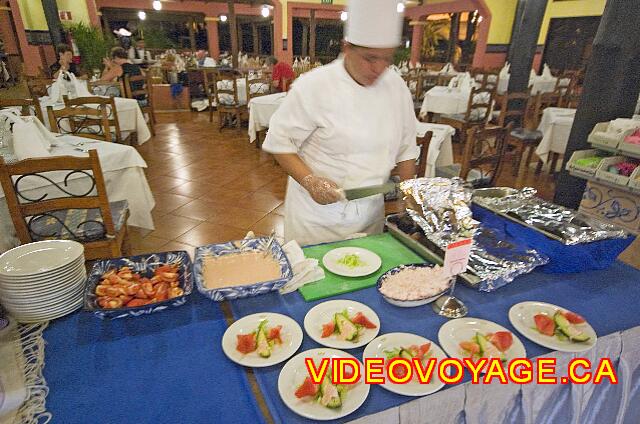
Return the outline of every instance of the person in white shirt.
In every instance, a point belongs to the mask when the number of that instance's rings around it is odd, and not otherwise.
[[[302,245],[340,240],[352,234],[361,232],[372,234],[382,232],[384,222],[384,203],[382,194],[351,201],[345,200],[342,190],[386,183],[391,171],[396,166],[402,180],[414,177],[416,160],[419,151],[416,145],[416,122],[411,95],[401,76],[387,69],[392,62],[396,47],[401,44],[402,14],[397,12],[397,0],[350,0],[348,7],[349,13],[342,57],[332,63],[309,72],[300,77],[270,121],[270,128],[263,146],[264,151],[271,152],[289,176],[285,202],[285,240],[295,240]]]
[[[128,51],[128,55],[130,60],[134,63],[141,63],[150,60],[150,53],[146,51],[145,47],[145,43],[144,39],[139,39],[135,41],[135,46],[131,46]]]

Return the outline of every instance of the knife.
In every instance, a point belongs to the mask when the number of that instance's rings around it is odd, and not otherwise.
[[[344,193],[347,200],[353,200],[357,199],[371,196],[379,194],[385,194],[390,193],[395,191],[397,184],[395,183],[389,182],[384,184],[350,189],[345,189]]]

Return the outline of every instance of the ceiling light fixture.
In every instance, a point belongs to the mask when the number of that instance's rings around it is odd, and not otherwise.
[[[270,13],[270,10],[268,6],[264,5],[263,5],[261,9],[261,15],[265,18],[269,17]]]
[[[141,20],[145,20],[146,18],[146,12],[142,11],[139,11],[138,14],[139,19]]]
[[[227,15],[220,15],[219,19],[220,19],[221,22],[226,22],[227,20]]]
[[[162,4],[160,0],[154,0],[152,4],[153,9],[157,11],[160,11],[162,8]]]

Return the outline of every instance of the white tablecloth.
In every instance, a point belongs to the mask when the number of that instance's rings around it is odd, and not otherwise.
[[[114,143],[102,142],[88,142],[84,138],[72,136],[62,136],[56,138],[59,146],[52,148],[52,156],[59,156],[67,155],[76,156],[86,156],[87,154],[74,148],[73,144],[84,143],[80,148],[85,149],[96,149],[99,155],[109,201],[128,200],[130,214],[128,225],[154,230],[153,219],[151,215],[155,202],[144,173],[146,162],[133,147]],[[0,253],[19,244],[3,192],[0,188],[0,246]],[[30,197],[38,197],[46,192],[53,196],[63,195],[57,189],[41,178],[26,178],[22,187],[27,188],[26,194]],[[87,188],[88,177],[80,177],[70,180],[67,190],[73,192],[81,192]],[[66,173],[59,173],[53,180],[61,181]]]
[[[238,101],[240,105],[247,105],[246,78],[237,78],[236,81],[237,89]],[[224,80],[222,81],[218,81],[217,84],[218,89],[232,90],[233,88],[232,80]],[[221,103],[224,104],[226,103],[225,99],[228,99],[228,103],[233,103],[233,97],[229,94],[224,93],[220,93]]]
[[[544,110],[538,129],[543,133],[543,138],[536,150],[536,153],[543,162],[546,163],[549,153],[553,152],[555,153],[564,154],[570,134],[576,111],[576,109],[551,107]]]
[[[555,89],[558,78],[552,77],[537,76],[534,78],[529,80],[529,87],[531,87],[531,94],[535,95],[539,93],[552,93]],[[503,94],[507,92],[510,78],[510,74],[506,78],[501,74],[497,90],[498,94]],[[562,82],[568,84],[570,80],[566,79],[563,79]]]
[[[491,385],[464,383],[408,402],[396,407],[352,421],[351,424],[411,424],[488,423],[495,424],[530,423],[638,423],[638,417],[634,413],[638,396],[635,383],[640,369],[640,326],[598,338],[595,347],[583,354],[555,352],[542,357],[556,358],[556,370],[568,369],[569,362],[577,356],[587,358],[595,368],[600,358],[609,358],[613,364],[617,364],[619,384],[614,386],[607,383],[601,385],[557,384],[499,384],[496,378]]]
[[[437,167],[453,165],[452,137],[455,133],[455,129],[448,125],[417,122],[417,136],[422,137],[428,131],[432,131],[433,135],[431,139],[427,156],[427,161],[425,177],[435,177]]]
[[[250,142],[254,142],[257,136],[257,132],[268,128],[271,117],[279,107],[286,95],[286,93],[277,93],[254,98],[248,103],[249,111],[249,124],[248,131]]]
[[[442,86],[436,86],[426,92],[420,111],[420,116],[425,116],[429,112],[441,114],[454,114],[465,113],[467,109],[471,90],[470,89],[450,88]]]
[[[137,132],[137,144],[143,144],[151,138],[151,134],[137,100],[133,99],[119,97],[115,97],[116,110],[121,132]],[[48,104],[49,99],[45,97],[40,99],[45,126],[50,129],[46,105]],[[64,104],[58,103],[52,107],[56,110],[64,108]]]

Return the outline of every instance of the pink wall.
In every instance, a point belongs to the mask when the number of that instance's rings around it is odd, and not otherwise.
[[[25,29],[17,0],[9,0],[10,5],[17,34],[20,48],[24,62],[24,69],[25,75],[34,76],[38,74],[38,66],[44,66],[41,61],[39,51],[37,46],[28,45]]]
[[[11,55],[15,54],[19,54],[19,50],[18,41],[14,35],[11,24],[10,12],[6,10],[0,10],[0,36],[4,43],[4,48],[6,53]]]

